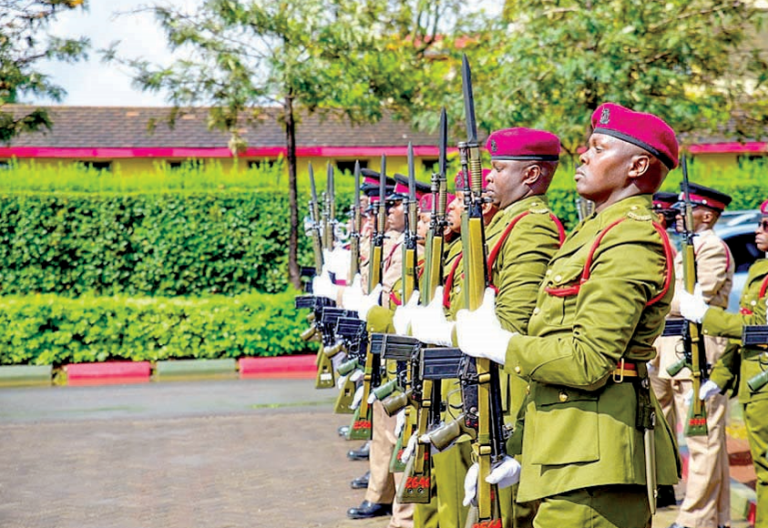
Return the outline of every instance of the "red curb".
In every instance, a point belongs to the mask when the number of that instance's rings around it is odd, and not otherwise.
[[[241,358],[239,361],[239,374],[240,378],[271,378],[294,379],[311,379],[315,378],[317,370],[316,363],[316,355],[298,355],[296,356],[264,357],[253,358],[255,357]]]
[[[121,383],[145,383],[150,381],[151,366],[149,362],[114,361],[116,362],[69,364],[63,368],[67,373],[68,385],[87,385]]]

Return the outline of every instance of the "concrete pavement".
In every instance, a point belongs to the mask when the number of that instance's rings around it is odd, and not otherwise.
[[[0,525],[4,528],[254,528],[266,527],[297,528],[320,527],[357,528],[385,528],[388,519],[356,521],[346,519],[346,509],[361,502],[364,492],[349,489],[348,482],[366,471],[367,463],[347,461],[346,452],[361,442],[345,442],[337,436],[336,428],[349,422],[348,417],[331,413],[336,390],[316,391],[309,380],[234,380],[96,387],[63,387],[0,390]],[[661,510],[653,526],[666,527],[675,519],[673,510]]]

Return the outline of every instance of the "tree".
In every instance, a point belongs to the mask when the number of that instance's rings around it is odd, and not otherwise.
[[[589,135],[589,116],[603,102],[610,101],[664,116],[678,133],[715,131],[730,124],[741,137],[759,137],[768,123],[768,65],[765,54],[756,44],[755,36],[760,30],[764,14],[751,3],[731,0],[667,0],[663,2],[638,2],[631,0],[506,0],[504,16],[489,22],[467,49],[472,63],[479,123],[485,131],[510,126],[526,126],[548,129],[560,135],[565,150],[573,156]]]
[[[236,154],[246,146],[238,131],[244,125],[256,126],[264,113],[284,124],[289,176],[290,228],[288,274],[293,286],[300,287],[298,259],[298,217],[296,159],[296,130],[302,116],[315,112],[341,115],[353,123],[378,121],[387,109],[405,117],[427,99],[424,92],[441,89],[448,83],[442,61],[428,60],[429,52],[439,43],[438,30],[459,12],[458,0],[402,0],[390,2],[347,0],[241,0],[208,0],[192,13],[161,6],[151,8],[165,32],[170,46],[187,52],[190,56],[167,67],[157,66],[145,59],[117,59],[133,68],[137,85],[146,90],[166,90],[174,107],[170,122],[187,106],[202,104],[210,106],[210,125],[229,131],[231,135],[230,147]],[[115,47],[105,54],[106,60],[116,60]],[[434,82],[434,78],[446,79],[446,83]]]
[[[72,62],[85,58],[89,40],[84,37],[74,39],[57,37],[44,33],[48,26],[62,11],[84,8],[85,0],[0,0],[0,142],[6,143],[19,134],[51,127],[52,123],[46,111],[39,108],[21,114],[3,111],[3,107],[8,104],[21,102],[24,95],[32,94],[60,101],[66,92],[35,67],[44,59]]]

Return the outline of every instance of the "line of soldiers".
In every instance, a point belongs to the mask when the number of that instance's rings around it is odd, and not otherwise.
[[[657,193],[668,172],[678,167],[678,145],[673,129],[659,117],[606,102],[592,114],[592,134],[575,175],[577,193],[594,206],[568,234],[551,211],[546,194],[559,166],[560,142],[551,132],[522,128],[494,131],[486,142],[492,169],[481,171],[473,136],[458,146],[463,161],[453,194],[448,193],[445,171],[446,122],[441,120],[440,168],[429,185],[416,182],[409,148],[409,176],[387,177],[384,158],[381,172],[356,169],[358,195],[351,217],[350,252],[334,246],[331,213],[322,221],[316,208],[308,228],[316,247],[316,271],[311,294],[296,306],[310,307],[324,345],[318,355],[318,386],[340,386],[337,411],[354,413],[343,435],[371,442],[350,455],[369,458],[369,472],[351,485],[366,489],[364,502],[347,512],[352,519],[391,515],[389,527],[493,528],[525,526],[650,527],[657,500],[669,505],[682,471],[675,425],[685,422],[690,456],[686,494],[674,527],[717,527],[730,525],[729,481],[725,434],[727,392],[738,388],[758,480],[757,526],[768,526],[768,428],[768,364],[765,292],[768,288],[768,260],[758,260],[750,270],[738,315],[724,312],[733,282],[734,263],[729,249],[712,229],[731,198],[710,188],[685,182],[682,195]],[[690,235],[690,253],[675,250],[665,231],[673,222]],[[756,236],[758,250],[768,251],[768,200]]]

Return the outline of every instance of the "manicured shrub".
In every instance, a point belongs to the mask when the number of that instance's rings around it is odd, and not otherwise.
[[[294,292],[275,294],[246,294],[233,297],[216,296],[197,298],[163,298],[99,297],[85,296],[75,299],[52,295],[0,297],[0,364],[62,365],[71,362],[97,362],[111,360],[157,360],[191,358],[216,358],[252,356],[271,356],[312,352],[314,347],[302,341],[299,335],[308,325],[303,314],[293,308]]]

